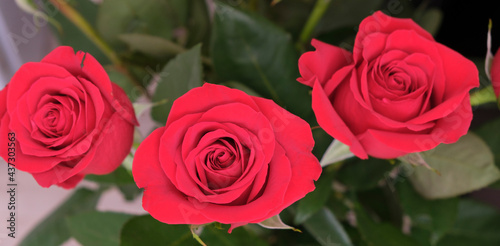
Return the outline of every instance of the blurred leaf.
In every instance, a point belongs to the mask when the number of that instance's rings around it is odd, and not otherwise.
[[[370,1],[362,0],[334,0],[330,5],[324,16],[317,26],[316,31],[319,33],[329,31],[343,27],[348,26],[357,27],[362,20],[373,13],[374,11],[379,9],[382,5],[383,1],[381,0],[374,0]],[[399,7],[397,6],[392,6],[396,11]]]
[[[118,188],[122,194],[126,201],[133,201],[139,195],[142,193],[142,190],[138,188],[136,184],[134,182],[133,184],[129,184],[123,185],[118,186]]]
[[[121,235],[120,246],[132,246],[155,245],[196,245],[197,243],[192,237],[190,229],[188,225],[169,225],[158,221],[149,215],[142,216],[137,216],[132,218],[126,222],[121,231]]]
[[[259,94],[252,89],[245,85],[241,83],[234,81],[229,81],[225,83],[222,84],[231,88],[237,89],[242,91],[249,95],[258,97],[262,97]]]
[[[326,208],[323,208],[309,218],[303,225],[310,234],[317,240],[320,245],[327,246],[353,246],[352,242],[341,224],[330,210]]]
[[[443,17],[443,15],[442,11],[436,8],[431,8],[427,10],[426,10],[422,16],[418,21],[418,24],[427,31],[434,36],[436,35],[441,25]]]
[[[358,228],[367,244],[371,246],[420,246],[413,238],[403,234],[400,230],[390,224],[386,223],[377,223],[372,220],[361,206],[359,205],[355,205],[355,209],[357,221]]]
[[[243,227],[239,227],[234,229],[231,234],[228,233],[229,225],[223,225],[220,229],[211,224],[204,227],[200,237],[208,246],[245,246],[266,246],[269,244],[264,241],[252,233],[248,231]]]
[[[139,216],[130,219],[124,226],[121,233],[121,246],[164,245],[197,245],[196,241],[193,237],[190,229],[188,225],[171,225],[165,224],[156,220],[149,215]],[[242,246],[265,246],[268,244],[262,240],[241,227],[234,229],[230,235],[227,231],[229,227],[225,224],[221,230],[217,228],[212,224],[204,226],[200,236],[201,240],[210,246],[214,245],[231,246],[235,245]]]
[[[62,32],[57,31],[57,28],[54,32],[58,38],[60,45],[71,46],[76,51],[80,50],[86,52],[87,52],[97,59],[102,64],[110,64],[109,60],[94,43],[87,38],[82,32],[61,13],[48,1],[44,1],[43,5],[46,13],[54,18],[60,25]],[[89,0],[83,0],[79,1],[72,1],[70,2],[73,8],[77,9],[80,14],[92,25],[94,26],[96,17],[97,16],[98,6]]]
[[[370,189],[376,187],[380,180],[384,179],[384,178],[391,170],[395,168],[395,165],[390,164],[388,160],[378,159],[370,157],[369,159],[365,160],[361,160],[356,158],[346,161],[338,172],[337,179],[339,181],[345,185],[356,190],[365,190]]]
[[[171,19],[174,20],[174,27],[183,26],[185,26],[187,21],[189,9],[189,5],[194,1],[184,0],[167,0],[168,7],[167,10],[169,12],[165,14],[170,15]]]
[[[364,241],[360,232],[357,228],[355,228],[350,225],[345,225],[344,227],[345,229],[352,241],[353,245],[358,246],[368,246],[368,244]],[[335,245],[329,245],[332,246],[337,246]]]
[[[405,213],[411,217],[412,225],[429,231],[430,237],[428,239],[430,244],[435,245],[453,226],[456,219],[459,199],[455,197],[455,198],[435,200],[427,200],[423,198],[416,192],[414,190],[408,182],[401,182],[396,185],[400,199],[401,205]]]
[[[480,138],[473,134],[469,133],[459,139],[456,143],[450,144],[441,144],[434,149],[422,153],[423,157],[429,165],[441,172],[441,176],[423,167],[418,166],[413,169],[410,178],[416,190],[423,196],[430,199],[448,198],[463,194],[485,187],[494,182],[500,179],[500,172],[494,163],[493,154],[487,145]]]
[[[323,167],[349,158],[354,157],[354,154],[350,151],[349,146],[344,144],[336,139],[334,139],[327,149],[320,162],[321,166]]]
[[[135,184],[133,179],[132,177],[124,167],[120,166],[116,169],[116,170],[109,174],[105,175],[86,175],[85,179],[96,182],[106,184],[113,184],[120,185],[131,184]]]
[[[488,186],[488,188],[496,189],[500,189],[500,180],[498,181],[497,181]]]
[[[112,212],[102,212],[92,211],[77,214],[67,218],[67,223],[72,236],[80,243],[84,246],[120,246],[120,231],[125,222],[132,217],[132,215]]]
[[[132,51],[137,51],[156,58],[162,58],[174,55],[183,52],[184,48],[173,42],[167,39],[150,35],[137,33],[130,33],[126,34],[120,34],[117,38],[127,44]]]
[[[289,229],[291,230],[300,232],[300,230],[296,229],[295,228],[285,224],[281,219],[279,215],[279,214],[275,216],[274,216],[263,221],[259,223],[258,224],[263,227],[269,229]]]
[[[451,230],[436,246],[469,246],[473,245],[488,246],[496,246],[500,245],[500,219],[500,213],[495,209],[475,201],[469,200],[463,200],[459,202],[458,211],[458,216],[455,225]]]
[[[127,170],[122,163],[122,165],[118,167],[115,171],[109,174],[105,175],[86,175],[85,179],[96,182],[106,185],[116,185],[122,194],[125,199],[129,201],[134,200],[142,191],[138,188],[133,179],[131,171]],[[133,158],[129,154],[124,161],[124,163]]]
[[[96,191],[92,191],[87,189],[78,189],[59,207],[50,214],[27,235],[19,245],[22,246],[31,246],[35,245],[40,246],[48,246],[59,245],[69,239],[71,235],[66,223],[65,218],[83,211],[88,211],[94,209],[97,203],[101,193]]]
[[[187,44],[189,48],[190,47],[199,43],[208,44],[209,42],[209,37],[211,30],[211,25],[212,21],[210,20],[209,13],[206,4],[207,1],[191,0],[189,8],[189,16],[187,24],[188,32],[188,40]],[[208,45],[205,45],[201,48],[208,49]],[[186,1],[184,0],[178,0],[181,1]]]
[[[159,82],[153,97],[153,102],[158,102],[164,100],[169,100],[164,104],[158,105],[152,109],[152,115],[155,120],[159,122],[166,122],[169,113],[175,99],[183,95],[191,89],[203,85],[202,75],[203,71],[201,61],[201,45],[197,45],[188,51],[181,54],[167,64],[160,74],[161,78]]]
[[[333,138],[321,128],[319,127],[312,127],[312,131],[314,140],[315,141],[315,145],[312,152],[318,159],[319,160],[321,159],[329,146],[332,142]],[[313,126],[318,126],[317,122],[311,122],[310,124]]]
[[[436,174],[440,175],[439,171],[430,166],[425,160],[422,156],[420,152],[416,152],[414,153],[410,153],[400,157],[398,159],[402,161],[403,162],[408,163],[414,166],[422,166],[426,168],[431,171],[435,172]]]
[[[294,224],[298,225],[309,219],[313,215],[319,211],[326,203],[332,191],[332,182],[335,175],[335,170],[331,168],[325,168],[322,173],[319,179],[315,184],[316,187],[314,191],[307,194],[303,199],[299,200],[295,217]]]
[[[491,150],[494,156],[495,164],[497,168],[500,168],[500,130],[499,132],[500,126],[500,118],[489,121],[474,131],[482,140],[484,140]]]
[[[121,34],[130,33],[141,33],[168,39],[172,38],[173,22],[168,14],[169,7],[167,2],[163,0],[150,0],[146,1],[140,0],[104,0],[100,5],[97,17],[97,28],[99,32],[106,41],[116,44],[119,40],[118,38]]]
[[[106,71],[111,81],[113,82],[122,88],[125,92],[131,101],[134,102],[138,97],[142,95],[142,89],[138,88],[135,87],[131,81],[129,77],[128,77],[124,74],[113,67],[105,67]]]
[[[273,6],[277,4],[283,0],[273,0],[271,3],[272,7]]]
[[[293,47],[290,35],[259,15],[244,12],[218,2],[214,19],[214,28],[212,33],[211,52],[213,59],[215,70],[222,82],[231,80],[241,82],[265,97],[270,98],[291,112],[307,120],[312,118],[311,99],[308,93],[309,89],[295,81],[299,77],[297,63],[298,55]]]
[[[42,11],[39,10],[37,4],[32,0],[15,0],[15,2],[20,9],[32,15],[33,15],[33,25],[34,23],[37,28],[42,26],[45,24],[44,21],[48,21],[49,22],[60,32],[62,31],[62,28],[60,24],[53,18]]]

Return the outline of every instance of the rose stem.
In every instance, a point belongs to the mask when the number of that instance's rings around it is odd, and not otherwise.
[[[302,50],[303,46],[308,42],[313,32],[319,21],[320,21],[328,7],[331,2],[331,0],[317,0],[316,4],[314,6],[313,10],[306,23],[300,35],[299,40],[296,46],[300,50]]]
[[[61,13],[77,27],[108,57],[117,69],[117,70],[122,71],[125,75],[129,77],[132,83],[136,86],[149,98],[151,97],[145,88],[125,67],[122,62],[112,48],[106,43],[92,26],[73,8],[68,4],[66,0],[49,0]]]

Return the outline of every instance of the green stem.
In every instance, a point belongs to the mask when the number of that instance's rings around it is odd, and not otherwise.
[[[113,49],[106,43],[92,26],[86,21],[84,17],[69,4],[68,5],[67,0],[49,0],[60,12],[78,28],[86,36],[106,55],[115,66],[118,70],[122,71],[125,75],[129,77],[134,85],[140,88],[143,93],[149,98],[150,97],[145,88],[125,67],[120,59]]]
[[[116,54],[108,44],[104,42],[104,41],[99,35],[93,27],[81,16],[79,12],[78,12],[64,0],[50,0],[51,3],[67,18],[85,34],[111,61],[114,65],[121,66],[122,62],[121,61]]]
[[[305,25],[300,35],[298,44],[297,45],[299,49],[305,44],[308,42],[314,30],[326,11],[328,7],[331,2],[331,0],[317,0],[317,1],[310,16]]]
[[[487,103],[497,102],[497,99],[495,94],[491,85],[489,86],[484,88],[480,90],[474,91],[476,92],[471,93],[470,100],[472,106],[476,106]]]

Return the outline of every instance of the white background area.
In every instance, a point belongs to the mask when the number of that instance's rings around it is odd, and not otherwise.
[[[58,44],[52,36],[49,24],[33,30],[33,17],[23,12],[18,8],[13,0],[0,0],[0,89],[4,87],[18,68],[25,62],[34,61],[39,61]],[[0,246],[7,246],[18,245],[24,236],[72,194],[73,190],[67,190],[57,187],[43,188],[38,185],[31,175],[20,171],[16,171],[16,216],[16,239],[8,237],[7,222],[9,214],[8,208],[8,182],[7,165],[4,160],[0,158]],[[125,201],[118,189],[111,189],[104,193],[96,208],[101,211],[114,211],[135,214],[144,214],[141,204],[141,197],[131,202]],[[62,244],[66,246],[80,245],[72,239]],[[77,186],[94,187],[92,183],[85,181]],[[23,42],[15,43],[13,39],[16,35],[23,38]],[[0,136],[2,141],[6,141],[6,136]]]

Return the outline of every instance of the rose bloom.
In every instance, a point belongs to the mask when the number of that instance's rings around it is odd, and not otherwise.
[[[500,96],[500,49],[498,49],[493,59],[490,72],[492,85],[494,90],[494,92],[497,98]]]
[[[193,89],[175,101],[169,115],[165,127],[158,128],[144,140],[137,150],[133,164],[133,175],[136,183],[140,188],[144,188],[143,206],[153,217],[162,222],[170,224],[203,224],[216,221],[227,224],[232,224],[232,228],[249,223],[257,223],[279,214],[282,210],[303,197],[314,189],[314,180],[318,179],[322,170],[317,159],[311,153],[314,143],[310,127],[305,121],[281,108],[271,100],[250,96],[241,91],[220,85],[206,84],[204,86]]]
[[[30,172],[41,187],[48,187],[54,184],[66,188],[72,188],[88,174],[107,174],[116,169],[130,151],[133,140],[134,127],[137,123],[131,102],[122,89],[111,81],[102,66],[90,54],[82,52],[75,53],[71,47],[58,47],[39,62],[26,63],[17,71],[8,84],[0,93],[0,156],[20,170]],[[8,146],[6,140],[10,132],[15,134],[15,146]],[[9,160],[8,148],[15,153],[15,160]]]
[[[329,134],[350,147],[351,152],[361,158],[366,158],[370,155],[378,158],[395,158],[409,153],[429,150],[441,143],[453,143],[467,133],[472,117],[469,95],[469,90],[479,85],[478,71],[474,64],[456,52],[436,42],[430,34],[409,19],[392,18],[379,11],[363,20],[356,38],[352,54],[344,49],[315,40],[311,43],[317,50],[302,55],[299,61],[301,77],[297,81],[312,87],[312,105],[319,125]]]

